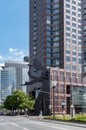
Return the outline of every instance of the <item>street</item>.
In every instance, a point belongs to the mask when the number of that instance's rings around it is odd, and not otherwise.
[[[45,121],[35,120],[37,119],[31,119],[26,117],[18,116],[0,116],[0,130],[49,130],[47,129],[52,130],[77,130],[75,129],[82,130],[86,130],[86,128],[77,126],[69,125],[65,125],[63,122],[63,124],[56,122],[58,123],[53,123]]]

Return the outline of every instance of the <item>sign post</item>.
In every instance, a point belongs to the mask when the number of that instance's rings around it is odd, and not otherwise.
[[[71,106],[71,112],[70,110],[71,114],[72,119],[75,115],[75,109],[73,103]]]

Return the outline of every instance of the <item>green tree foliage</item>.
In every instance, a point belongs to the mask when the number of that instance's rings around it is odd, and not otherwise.
[[[4,107],[7,109],[11,110],[14,109],[14,110],[17,109],[23,109],[27,108],[28,110],[32,110],[35,102],[33,98],[33,97],[30,96],[24,93],[23,91],[17,90],[18,91],[14,91],[12,95],[7,97],[4,103]]]

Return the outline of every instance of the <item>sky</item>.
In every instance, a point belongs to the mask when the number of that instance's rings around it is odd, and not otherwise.
[[[24,56],[28,55],[29,41],[29,0],[0,0],[0,64],[8,60],[11,60],[22,61]]]

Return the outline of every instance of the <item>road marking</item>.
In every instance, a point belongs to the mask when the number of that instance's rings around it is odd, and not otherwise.
[[[61,127],[56,126],[52,126],[52,128],[63,130],[69,130]]]
[[[5,124],[4,125],[9,123],[6,123],[8,122],[5,123],[0,123],[0,125],[2,125]]]
[[[15,123],[11,122],[10,124],[11,124],[18,127],[19,126]]]
[[[16,126],[18,126],[16,123],[12,122],[6,121],[6,123],[0,123],[1,124],[8,124]]]
[[[68,129],[56,126],[52,126],[48,124],[43,123],[45,122],[39,122],[41,123],[34,121],[36,122],[31,121],[28,123],[30,123],[42,126],[50,127],[55,129],[64,130],[70,130]]]
[[[23,128],[25,130],[29,130],[31,129]]]
[[[3,120],[5,119],[0,119]]]

